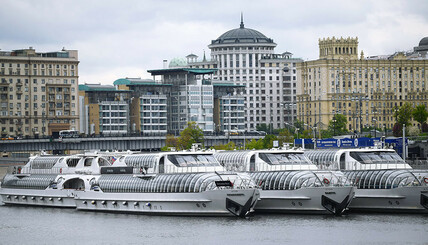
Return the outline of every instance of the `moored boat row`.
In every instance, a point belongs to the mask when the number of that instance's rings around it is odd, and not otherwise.
[[[34,157],[22,168],[16,167],[5,176],[0,193],[5,204],[69,207],[85,210],[120,212],[134,212],[158,214],[195,215],[234,215],[242,217],[248,215],[253,209],[259,197],[259,190],[248,175],[226,172],[220,164],[213,158],[211,153],[175,152],[155,154],[134,154],[130,155],[122,154],[93,154],[69,156],[42,156]]]
[[[28,163],[22,167],[11,167],[1,183],[0,195],[4,203],[10,205],[30,205],[75,208],[79,210],[141,213],[146,214],[224,216],[232,215],[244,217],[253,212],[305,213],[312,214],[332,214],[339,215],[348,210],[381,211],[428,212],[427,184],[420,180],[426,173],[414,174],[409,166],[402,161],[369,163],[361,160],[368,159],[367,152],[342,152],[338,155],[332,151],[309,151],[273,149],[272,150],[242,151],[199,152],[123,153],[93,153],[65,156],[55,156],[43,155],[30,158]],[[387,150],[388,160],[399,158]],[[396,169],[388,169],[393,163]]]

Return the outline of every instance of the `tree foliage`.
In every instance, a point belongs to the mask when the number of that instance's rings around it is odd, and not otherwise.
[[[410,121],[412,118],[412,111],[413,111],[412,107],[410,103],[405,103],[399,108],[395,111],[394,115],[396,119],[396,122],[401,125],[405,124],[407,126],[409,125]]]
[[[217,145],[212,147],[216,150],[232,150],[236,149],[236,146],[234,142],[232,141],[230,141],[230,142],[224,145]]]
[[[203,132],[196,123],[197,122],[188,122],[188,126],[180,133],[180,137],[178,139],[178,143],[177,145],[180,150],[190,149],[193,143],[203,143],[204,141],[204,137]]]
[[[279,133],[278,139],[280,147],[282,145],[284,144],[282,143],[294,143],[294,135],[287,129],[282,129]]]
[[[428,116],[428,112],[426,108],[425,104],[423,104],[416,106],[416,108],[412,111],[412,115],[414,119],[415,120],[422,126],[427,120]]]
[[[246,146],[248,150],[249,149],[263,149],[263,139],[259,139],[259,140],[252,139],[251,141],[247,142]]]
[[[348,132],[347,127],[347,117],[341,114],[335,114],[332,120],[329,121],[328,130],[329,132],[330,130],[330,134],[339,135],[345,134]]]
[[[165,145],[168,147],[177,147],[178,145],[178,137],[177,139],[174,135],[170,134],[167,134],[165,142]]]

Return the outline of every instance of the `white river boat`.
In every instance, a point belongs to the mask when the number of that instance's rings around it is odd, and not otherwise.
[[[89,191],[80,192],[75,195],[76,207],[80,210],[118,212],[171,215],[220,216],[238,216],[242,217],[250,215],[259,198],[259,190],[249,175],[231,172],[227,172],[213,156],[211,152],[163,152],[161,153],[137,154],[122,155],[111,167],[101,167],[101,174],[94,177]]]
[[[75,208],[76,206],[74,198],[78,192],[88,191],[91,186],[90,181],[93,181],[94,175],[100,175],[100,166],[110,166],[113,155],[85,154],[81,155],[59,156],[45,155],[30,157],[28,163],[24,166],[15,166],[9,167],[8,171],[1,183],[0,193],[3,203],[10,205],[23,205],[40,206],[63,207]]]
[[[321,168],[326,169],[333,169],[342,171],[357,189],[354,198],[349,208],[356,211],[406,212],[427,213],[428,205],[428,187],[427,183],[418,178],[414,171],[394,150],[388,149],[370,149],[347,149],[325,150],[313,150],[305,151],[305,155]]]
[[[296,150],[271,149],[273,150],[235,151],[223,151],[219,152],[214,155],[228,170],[249,173],[253,179],[261,188],[260,200],[254,209],[258,212],[306,213],[311,214],[331,214],[340,215],[345,211],[353,197],[354,193],[354,188],[340,171],[321,171],[305,156],[303,151]]]

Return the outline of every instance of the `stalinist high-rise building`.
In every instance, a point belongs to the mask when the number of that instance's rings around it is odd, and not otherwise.
[[[297,107],[298,119],[318,129],[325,129],[335,114],[341,114],[346,116],[348,123],[348,130],[360,132],[362,128],[371,127],[391,129],[395,125],[394,111],[408,101],[414,106],[428,103],[428,88],[427,81],[428,59],[427,55],[428,45],[428,37],[423,38],[417,47],[411,52],[397,52],[393,54],[365,57],[362,50],[359,54],[357,38],[334,38],[319,39],[319,59],[299,63],[297,71],[298,85],[297,94]]]
[[[296,64],[303,61],[300,59],[292,58],[292,54],[288,52],[279,54],[275,54],[276,43],[272,39],[267,37],[259,31],[245,27],[243,20],[241,15],[241,22],[238,28],[227,31],[211,42],[208,46],[211,51],[211,60],[206,62],[205,55],[203,62],[193,62],[194,55],[187,56],[190,67],[211,68],[216,68],[219,70],[214,74],[215,78],[221,81],[230,81],[237,85],[245,88],[242,95],[245,100],[244,106],[245,116],[245,126],[237,131],[244,131],[255,130],[257,125],[264,124],[271,126],[271,128],[284,128],[288,122],[292,123],[296,115],[296,106],[295,102],[296,90]],[[223,130],[228,131],[225,127]]]

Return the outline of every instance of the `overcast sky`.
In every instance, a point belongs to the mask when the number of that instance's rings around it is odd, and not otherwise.
[[[394,0],[358,1],[334,0],[330,1],[310,0],[288,1],[260,0],[256,1],[248,0],[237,1],[227,0],[205,1],[178,1],[144,0],[139,1],[83,0],[0,0],[0,50],[12,50],[33,47],[39,52],[57,51],[63,49],[77,49],[79,53],[79,83],[93,83],[112,84],[115,79],[126,77],[135,77],[150,78],[146,70],[162,68],[162,60],[186,56],[192,52],[202,58],[204,49],[208,59],[210,54],[207,45],[226,31],[239,27],[241,11],[243,12],[245,27],[258,30],[277,43],[276,53],[291,52],[297,57],[309,60],[318,58],[318,38],[329,37],[359,37],[359,53],[362,49],[366,55],[390,54],[396,51],[409,50],[418,45],[420,39],[428,35],[428,0]]]

